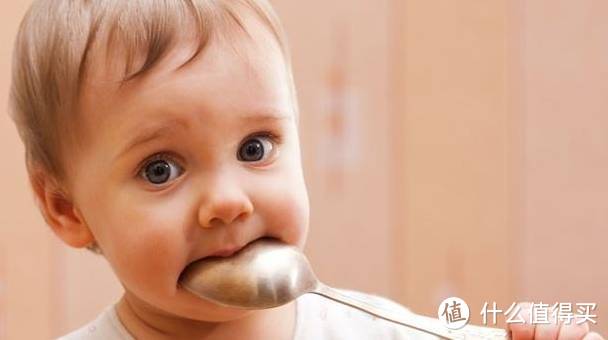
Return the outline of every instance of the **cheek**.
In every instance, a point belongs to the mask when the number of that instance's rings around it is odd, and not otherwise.
[[[134,231],[122,234],[116,233],[112,241],[112,253],[108,254],[109,260],[115,268],[117,274],[123,279],[123,283],[137,285],[145,281],[155,281],[150,285],[163,286],[170,282],[176,281],[180,268],[186,258],[185,244],[179,236],[170,232],[161,225],[162,221],[156,221],[154,226],[148,225],[145,230],[138,232],[139,228],[134,228]]]
[[[118,197],[113,200],[113,205],[96,209],[95,220],[91,221],[97,228],[96,236],[105,256],[124,285],[132,291],[142,293],[147,289],[167,289],[167,287],[174,287],[178,276],[188,255],[184,225],[187,213],[183,212],[184,208],[175,201],[158,200],[158,203],[145,203],[141,202],[129,204],[129,200],[123,200]]]
[[[296,245],[302,249],[307,238],[309,218],[309,204],[306,189],[302,180],[297,178],[291,178],[265,185],[259,196],[259,201],[256,205],[257,212],[263,219],[267,232],[281,239],[290,244]]]

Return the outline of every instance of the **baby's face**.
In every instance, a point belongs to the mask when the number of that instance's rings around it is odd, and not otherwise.
[[[306,239],[309,211],[307,194],[302,172],[296,120],[288,76],[278,47],[267,34],[265,42],[256,41],[257,47],[245,38],[236,44],[239,54],[230,46],[215,41],[208,45],[202,55],[179,70],[174,70],[190,56],[191,48],[179,47],[149,73],[119,88],[114,81],[119,77],[107,69],[93,69],[83,89],[79,127],[82,145],[75,149],[70,176],[75,203],[131,300],[160,313],[168,313],[197,320],[222,321],[242,316],[245,312],[217,306],[199,299],[178,285],[178,278],[188,264],[218,251],[241,246],[260,237],[269,236],[302,248]]]

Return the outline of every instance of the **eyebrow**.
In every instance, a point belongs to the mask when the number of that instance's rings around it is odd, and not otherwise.
[[[242,115],[238,117],[239,119],[243,120],[260,122],[269,121],[274,121],[289,120],[293,119],[293,115],[281,113],[275,113],[271,112],[270,114],[266,113],[258,114]]]
[[[187,129],[187,123],[179,119],[169,119],[157,124],[150,125],[141,129],[139,134],[129,142],[126,145],[119,153],[117,157],[118,158],[135,148],[156,139],[173,134],[178,129]],[[267,113],[242,115],[238,117],[239,119],[251,122],[263,122],[289,120],[293,119],[292,115],[272,111]]]
[[[128,142],[124,148],[122,148],[117,157],[118,158],[125,154],[131,150],[139,146],[147,143],[155,139],[170,135],[180,128],[184,129],[188,126],[184,121],[177,119],[171,119],[169,120],[165,120],[160,123],[150,125],[141,129],[137,136],[132,139]]]

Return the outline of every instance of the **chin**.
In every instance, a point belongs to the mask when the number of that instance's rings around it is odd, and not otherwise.
[[[201,298],[195,296],[186,291],[182,291],[185,299],[183,308],[180,308],[181,313],[180,314],[182,317],[203,322],[227,322],[243,318],[258,310],[251,310],[228,307],[222,306]]]
[[[180,315],[187,318],[201,321],[218,322],[223,322],[241,318],[256,310],[252,310],[223,306],[215,303],[204,298],[199,297],[188,291],[182,287],[178,286],[176,293],[173,298],[175,302],[179,305]]]

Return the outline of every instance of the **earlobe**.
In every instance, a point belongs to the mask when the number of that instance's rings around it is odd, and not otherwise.
[[[73,247],[81,248],[91,244],[95,240],[86,223],[75,206],[74,203],[67,193],[61,189],[57,182],[41,171],[36,171],[30,174],[30,181],[35,194],[37,203],[46,222],[57,236],[67,244]]]

